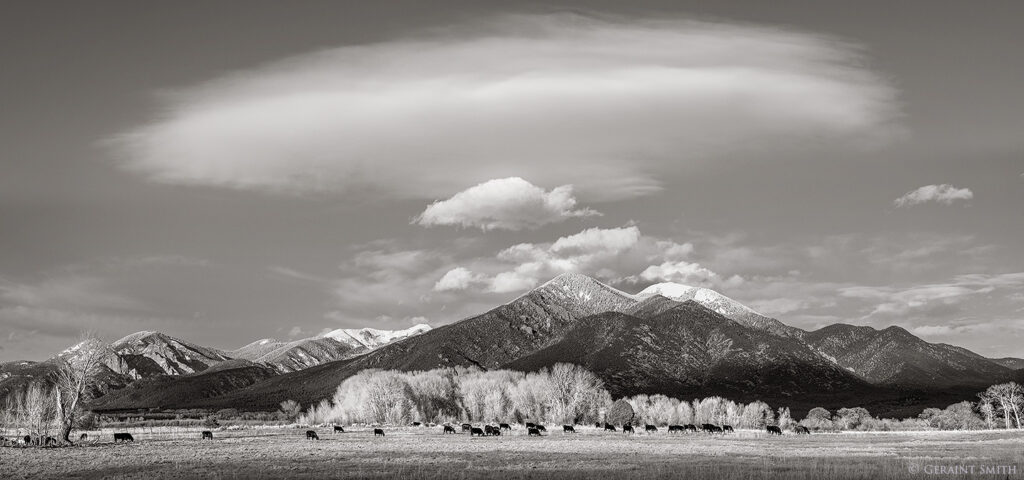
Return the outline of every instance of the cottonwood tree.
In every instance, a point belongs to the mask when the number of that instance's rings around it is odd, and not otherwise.
[[[1002,384],[992,385],[986,391],[979,395],[984,403],[990,403],[997,407],[1002,413],[1004,420],[1005,428],[1022,428],[1020,416],[1020,411],[1024,405],[1024,389],[1014,381]]]
[[[66,443],[71,443],[70,434],[82,409],[88,389],[93,383],[112,354],[111,349],[93,333],[86,333],[75,347],[66,354],[55,359],[57,367],[53,374],[53,405],[56,420],[60,427],[59,436]]]
[[[301,405],[297,401],[290,399],[284,401],[279,404],[281,413],[284,418],[290,421],[294,421],[301,413]]]

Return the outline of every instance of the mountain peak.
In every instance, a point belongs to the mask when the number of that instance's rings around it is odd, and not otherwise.
[[[428,331],[432,329],[429,324],[421,323],[406,329],[400,330],[383,330],[371,328],[353,329],[337,329],[320,335],[319,338],[330,338],[349,345],[353,347],[364,347],[370,349],[374,349],[383,345],[405,339]]]
[[[636,295],[640,299],[653,295],[660,295],[673,300],[680,301],[693,300],[710,308],[728,317],[739,314],[748,314],[763,315],[741,303],[714,290],[702,287],[695,287],[672,282],[665,282],[649,286]]]

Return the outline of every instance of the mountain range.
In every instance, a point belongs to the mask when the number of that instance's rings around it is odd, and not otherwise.
[[[113,343],[119,359],[110,371],[125,378],[92,402],[97,410],[126,410],[142,408],[229,408],[271,410],[287,398],[307,405],[330,397],[342,380],[366,368],[417,370],[456,366],[532,371],[566,361],[582,365],[600,376],[613,396],[660,393],[687,399],[717,394],[741,401],[763,400],[775,406],[789,406],[795,414],[813,407],[865,406],[878,416],[912,415],[925,408],[973,399],[976,393],[991,384],[1024,377],[1024,360],[1013,358],[989,359],[961,347],[927,342],[896,326],[884,329],[838,324],[807,332],[764,315],[713,290],[670,283],[653,285],[634,295],[625,293],[581,274],[564,274],[491,311],[434,329],[422,324],[403,331],[339,330],[296,341],[259,340],[231,352],[207,348],[154,332],[139,332]],[[0,364],[0,394],[7,374],[19,369]],[[39,369],[30,363],[20,369]]]

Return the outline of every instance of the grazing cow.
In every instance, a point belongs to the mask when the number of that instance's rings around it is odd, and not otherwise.
[[[603,424],[600,422],[596,422],[594,427],[599,429],[603,427]]]
[[[563,433],[576,433],[573,425],[563,425]]]
[[[376,428],[374,430],[374,435],[375,437],[379,436],[384,437],[385,435],[384,429]]]
[[[444,425],[443,428],[443,434],[447,434],[451,433],[452,434],[456,434],[456,432],[455,428],[449,425]]]
[[[631,424],[627,424],[623,426],[623,433],[634,433],[634,430]]]
[[[29,435],[25,435],[23,438],[23,443],[26,444],[26,445],[31,443],[31,436]]]
[[[471,437],[475,435],[478,436],[483,436],[485,432],[481,429],[476,427],[471,427],[470,434]]]
[[[733,432],[734,434],[734,430],[732,426],[728,425],[723,425],[722,427],[723,433],[728,432]]]
[[[134,442],[133,436],[129,433],[114,433],[114,442],[116,443],[120,441],[123,442]]]
[[[697,428],[696,425],[692,424],[688,424],[683,426],[684,431],[687,431],[695,433],[697,432]]]
[[[507,430],[511,431],[511,427],[509,424],[505,423],[500,423],[499,428],[501,430]]]
[[[88,434],[86,433],[82,433],[79,438],[80,441],[84,441],[88,440]]]
[[[658,431],[657,427],[655,425],[651,425],[647,424],[646,426],[645,424],[645,432],[649,433]]]
[[[417,427],[422,426],[422,423],[420,422],[412,422],[412,426],[415,427]]]
[[[530,428],[536,428],[536,426],[535,424],[531,422],[527,422],[525,426],[529,429]]]
[[[307,430],[306,433],[306,438],[309,440],[319,440],[319,438],[316,431],[312,430]]]
[[[44,445],[47,446],[53,445],[57,445],[57,439],[53,437],[47,436],[44,441]]]
[[[500,430],[500,428],[493,428],[492,431],[492,435],[497,436],[501,436],[502,434]]]
[[[610,431],[615,432],[616,430],[615,426],[607,423],[605,423],[604,428],[605,431]]]
[[[465,423],[461,425],[461,428],[464,433],[465,432],[470,431],[472,427],[472,425],[468,423]]]
[[[810,434],[810,432],[808,428],[804,426],[800,425],[799,425],[794,428],[794,432],[797,434]]]
[[[496,429],[490,425],[485,425],[484,428],[485,435],[489,436],[494,434],[493,433]]]
[[[528,436],[541,436],[540,430],[536,428],[529,428],[528,431]]]
[[[212,431],[202,431],[201,434],[201,439],[204,440],[208,439],[213,440],[213,435]]]
[[[777,426],[768,426],[767,425],[766,430],[768,434],[778,435],[782,435],[782,433],[781,429]]]
[[[669,425],[668,428],[668,433],[678,432],[683,433],[684,429],[682,425]]]
[[[712,424],[708,424],[706,423],[701,425],[701,429],[703,432],[710,433],[715,433],[718,428],[718,427]]]
[[[344,427],[335,425],[334,427],[333,425],[333,431],[336,433],[345,433]]]
[[[535,428],[542,432],[546,432],[546,429],[544,425],[538,424],[537,424]]]

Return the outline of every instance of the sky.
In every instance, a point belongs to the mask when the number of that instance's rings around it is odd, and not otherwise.
[[[837,322],[877,327],[901,326],[929,341],[960,345],[990,357],[1024,356],[1024,74],[1021,2],[588,1],[578,2],[393,1],[389,2],[44,2],[15,0],[0,18],[0,302],[0,361],[46,359],[91,329],[111,341],[140,330],[158,331],[210,347],[234,349],[260,338],[295,339],[337,328],[441,326],[493,308],[566,271],[588,274],[629,293],[665,281],[709,287],[793,326],[812,330]]]

